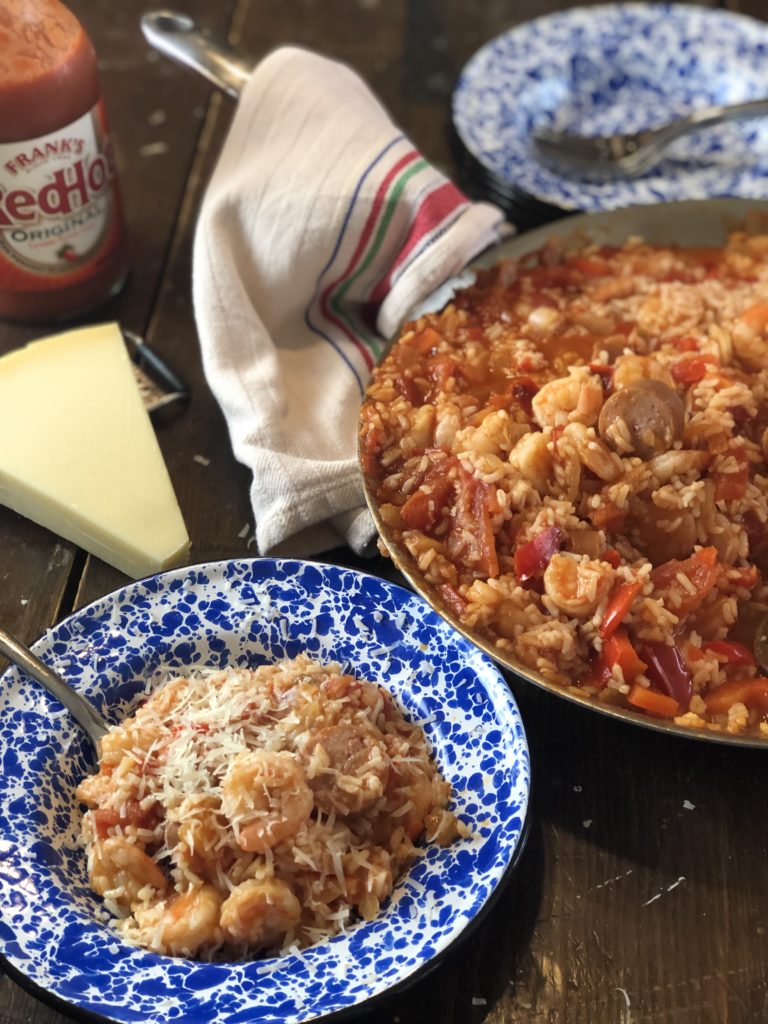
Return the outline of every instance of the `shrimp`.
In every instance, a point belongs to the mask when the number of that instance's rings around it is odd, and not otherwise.
[[[514,443],[515,437],[514,424],[506,410],[496,410],[485,416],[479,426],[474,427],[470,426],[464,428],[457,433],[454,442],[455,449],[460,453],[467,452],[479,454],[491,454],[498,455],[509,452]]]
[[[222,810],[235,829],[240,847],[249,852],[264,852],[293,836],[308,819],[313,806],[313,795],[302,767],[294,755],[287,751],[247,750],[239,753],[232,762],[222,782],[221,793]]]
[[[548,446],[548,440],[543,433],[534,430],[524,435],[518,441],[510,453],[509,461],[512,466],[517,469],[526,481],[532,484],[539,493],[545,493],[553,470],[553,458]]]
[[[256,878],[246,880],[235,887],[221,906],[220,923],[225,939],[233,942],[269,948],[299,923],[302,910],[300,903],[290,886],[277,878]]]
[[[768,325],[768,302],[759,302],[745,310],[735,321],[732,332],[732,343],[736,356],[745,366],[749,370],[758,372],[768,366],[768,341],[766,337],[766,329]]]
[[[591,427],[597,422],[603,402],[603,388],[598,378],[581,367],[574,367],[568,377],[554,379],[543,385],[532,399],[532,410],[537,423],[542,427],[564,425],[571,422],[579,422]]]
[[[623,471],[623,465],[620,457],[610,449],[602,439],[597,437],[593,428],[586,428],[582,423],[570,423],[563,433],[564,437],[569,437],[574,441],[579,458],[582,464],[602,480],[609,482],[613,482],[621,476]]]
[[[137,908],[134,912],[134,918],[139,929],[142,933],[142,943],[155,951],[177,956],[193,956],[202,946],[219,944],[222,938],[219,921],[222,904],[222,897],[213,885],[194,886],[179,895]]]
[[[579,558],[572,555],[558,553],[553,555],[543,577],[545,592],[558,609],[570,616],[585,617],[592,614],[611,589],[614,576],[613,569],[606,562]]]
[[[343,814],[356,813],[369,807],[383,795],[390,771],[390,758],[384,746],[367,732],[362,732],[350,723],[341,723],[320,730],[309,737],[303,751],[308,758],[307,774],[317,805],[325,811]]]
[[[219,801],[213,796],[192,795],[185,798],[174,815],[178,825],[170,821],[166,833],[166,843],[171,847],[175,846],[174,857],[180,863],[188,867],[199,876],[206,877],[217,860],[216,853],[221,834],[216,822],[216,814],[219,809]]]
[[[639,381],[651,379],[660,381],[670,387],[674,387],[674,381],[669,371],[661,364],[651,357],[632,354],[626,354],[618,357],[615,362],[615,367],[612,381],[614,390],[619,390],[631,386]]]
[[[140,899],[139,893],[148,886],[163,893],[167,886],[167,881],[162,871],[140,846],[129,842],[123,836],[111,836],[104,840],[93,842],[90,872],[90,886],[97,894],[112,899],[119,905],[129,907]]]
[[[347,854],[343,860],[343,867],[347,885],[347,895],[352,905],[356,907],[364,920],[373,920],[379,912],[381,902],[391,893],[393,884],[391,857],[387,850],[380,847],[373,847],[368,853],[365,863],[361,863],[359,854]]]
[[[100,772],[94,775],[86,777],[77,787],[75,793],[77,800],[91,808],[95,808],[107,802],[115,788],[111,773]]]

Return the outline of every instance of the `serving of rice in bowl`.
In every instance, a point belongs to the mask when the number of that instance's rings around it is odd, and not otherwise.
[[[3,856],[0,890],[5,969],[36,994],[60,1007],[120,1022],[217,1021],[231,1019],[297,1024],[358,1006],[414,979],[484,914],[509,878],[524,843],[530,771],[524,731],[514,699],[493,663],[452,629],[421,598],[380,579],[328,565],[254,558],[174,570],[133,583],[83,609],[50,630],[33,648],[114,722],[96,758],[73,720],[45,691],[15,668],[3,675],[1,719],[6,770],[0,792]]]
[[[614,713],[695,734],[753,743],[768,739],[768,393],[768,235],[763,221],[756,231],[724,230],[721,213],[750,205],[692,203],[603,215],[615,237],[630,222],[663,237],[690,237],[709,213],[717,243],[672,246],[625,232],[605,243],[595,232],[539,229],[533,243],[514,242],[515,255],[485,268],[444,307],[409,321],[375,373],[361,415],[360,451],[369,499],[385,543],[417,588],[457,626],[498,660],[550,689]]]

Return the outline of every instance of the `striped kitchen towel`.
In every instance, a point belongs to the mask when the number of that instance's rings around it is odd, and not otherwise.
[[[366,382],[386,342],[416,304],[507,231],[501,211],[487,204],[472,203],[412,147],[359,77],[343,65],[294,47],[273,52],[256,68],[243,93],[202,206],[194,246],[194,303],[206,377],[223,411],[236,457],[252,471],[251,497],[259,553],[315,554],[344,542],[362,553],[376,533],[365,506],[357,457],[357,420]]]

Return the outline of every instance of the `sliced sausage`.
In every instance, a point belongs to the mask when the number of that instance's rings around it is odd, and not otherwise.
[[[603,405],[598,422],[599,433],[614,450],[623,455],[635,453],[645,460],[666,451],[682,436],[684,421],[684,406],[678,394],[666,384],[657,380],[640,380],[613,393]]]

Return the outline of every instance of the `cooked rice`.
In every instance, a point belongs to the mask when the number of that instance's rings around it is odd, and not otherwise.
[[[362,413],[361,437],[364,471],[381,513],[387,541],[411,559],[435,603],[482,637],[551,681],[579,688],[597,699],[709,729],[768,736],[768,685],[750,652],[757,613],[768,613],[768,468],[768,236],[738,232],[720,249],[660,248],[634,238],[620,248],[590,245],[577,250],[556,239],[538,252],[483,272],[443,310],[407,325],[372,380]],[[617,621],[611,621],[620,584],[642,583]],[[663,672],[655,662],[658,643],[679,653],[674,672],[662,650]],[[522,568],[537,544],[546,549],[533,573]]]
[[[408,723],[387,690],[343,673],[337,664],[322,666],[302,655],[290,661],[258,668],[189,674],[166,682],[128,719],[102,739],[99,772],[80,783],[76,796],[90,808],[82,819],[90,883],[114,918],[113,925],[128,941],[162,954],[200,958],[240,958],[307,946],[344,929],[359,918],[372,919],[414,857],[423,838],[445,844],[469,832],[447,807],[452,791],[432,762],[421,725]]]

